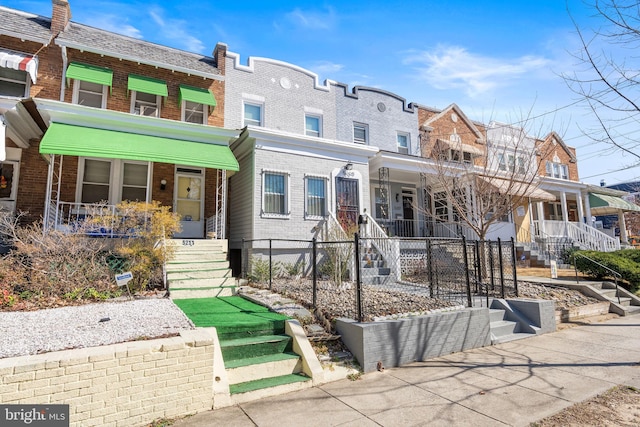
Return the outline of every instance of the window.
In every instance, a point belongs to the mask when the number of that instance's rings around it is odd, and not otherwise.
[[[467,164],[471,164],[472,162],[472,154],[469,152],[463,152],[463,163]]]
[[[409,138],[408,134],[398,132],[397,135],[397,141],[398,153],[407,154],[409,154]]]
[[[113,204],[124,200],[133,201],[147,201],[149,170],[149,163],[118,160],[86,159],[81,159],[80,166],[81,179],[79,200],[83,203],[95,203],[103,201]]]
[[[305,216],[308,217],[326,217],[326,184],[327,180],[325,178],[317,177],[306,177],[306,196],[305,203],[306,201]]]
[[[305,115],[305,135],[310,136],[321,137],[321,120],[319,116]]]
[[[375,192],[374,196],[375,200],[375,219],[389,219],[389,211],[388,204],[389,206],[388,196],[385,189],[379,187],[375,188]]]
[[[354,142],[366,144],[368,141],[368,126],[365,124],[358,123],[354,123],[353,128],[353,134]]]
[[[28,90],[29,86],[28,73],[24,71],[0,67],[0,96],[19,97],[28,97]]]
[[[244,105],[244,125],[263,126],[262,117],[262,105],[258,104],[249,103],[245,102]]]
[[[448,204],[446,194],[446,192],[436,192],[434,195],[434,209],[435,217],[436,221],[441,222],[448,222]]]
[[[263,172],[263,213],[269,215],[287,215],[287,197],[288,175],[280,172]]]
[[[106,108],[106,97],[108,87],[105,85],[79,80],[75,80],[74,87],[73,98],[72,102],[76,104],[97,108]]]
[[[183,121],[191,123],[200,124],[207,124],[208,107],[203,104],[185,100],[183,103]]]
[[[546,169],[546,176],[550,177],[559,178],[567,180],[569,179],[568,174],[568,165],[555,162],[547,161],[545,169]]]
[[[160,102],[161,96],[152,94],[142,92],[132,91],[133,114],[154,117],[160,117]]]
[[[499,170],[504,171],[508,170],[507,169],[505,158],[505,155],[501,153],[498,157],[499,166]]]

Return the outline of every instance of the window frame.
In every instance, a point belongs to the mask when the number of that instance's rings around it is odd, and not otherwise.
[[[243,126],[251,126],[264,127],[264,103],[262,102],[246,100],[243,100],[242,105],[242,120]],[[259,109],[260,115],[259,123],[257,124],[251,123],[247,123],[246,113],[245,108],[248,105],[260,108]]]
[[[304,219],[311,219],[315,220],[320,219],[325,219],[328,215],[328,193],[329,195],[328,189],[329,177],[319,175],[305,174],[304,181]],[[309,180],[317,180],[323,182],[324,187],[323,188],[324,193],[323,198],[324,207],[322,215],[316,215],[309,213],[309,201],[310,197],[309,192]]]
[[[87,92],[97,94],[97,92],[91,92],[87,90],[81,88],[83,83],[92,83],[82,80],[74,79],[73,91],[72,96],[72,104],[83,105],[94,108],[107,109],[107,100],[109,87],[105,85],[101,85],[102,87],[101,100],[101,107],[94,107],[79,103],[80,97],[80,92]]]
[[[322,129],[322,116],[317,114],[307,113],[306,112],[304,116],[305,120],[305,135],[315,137],[321,138],[323,134]],[[318,128],[317,135],[315,131],[312,131],[312,134],[308,133],[311,131],[307,128],[307,120],[308,118],[317,120]]]
[[[31,79],[27,71],[19,70],[13,70],[12,68],[0,67],[0,68],[5,69],[13,71],[19,71],[23,74],[25,78],[24,82],[20,80],[18,80],[0,75],[0,81],[4,81],[9,83],[13,83],[22,85],[23,84],[25,85],[25,89],[22,96],[16,98],[28,98],[30,93]],[[10,95],[6,95],[0,94],[0,96],[6,97],[15,98],[14,96]]]
[[[373,199],[374,203],[374,215],[376,220],[382,220],[382,221],[390,219],[390,207],[391,201],[387,194],[386,203],[378,202],[383,198],[379,195],[383,187],[379,185],[374,187]],[[386,209],[386,218],[378,215],[379,209],[377,208],[380,207]]]
[[[110,164],[110,169],[108,187],[108,204],[115,205],[121,202],[122,198],[124,183],[124,164],[136,164],[147,165],[145,202],[151,202],[152,179],[153,169],[153,162],[140,161],[120,159],[111,159],[88,157],[79,157],[77,177],[76,194],[76,199],[77,203],[89,204],[97,202],[82,202],[85,169],[87,160],[105,162]],[[128,187],[134,187],[129,184]]]
[[[147,117],[152,117],[161,118],[161,112],[162,96],[160,95],[146,94],[156,97],[156,114],[151,116],[149,115],[145,115],[135,112],[136,108],[136,102],[147,104],[151,104],[147,101],[138,101],[138,91],[131,90],[131,104],[130,113],[135,115],[139,115]],[[139,93],[144,93],[143,91]]]
[[[290,216],[290,203],[289,199],[290,195],[290,173],[286,171],[270,169],[262,169],[261,174],[261,180],[262,184],[261,189],[261,217],[266,218],[271,218],[288,219]],[[283,208],[284,212],[280,213],[274,212],[266,212],[266,181],[267,175],[279,175],[284,177],[284,204]]]
[[[208,105],[182,99],[181,105],[181,121],[188,123],[207,125],[208,123],[209,109]],[[198,105],[202,107],[202,122],[200,123],[186,120],[187,114],[187,103]]]
[[[369,127],[367,124],[358,122],[353,122],[353,126],[352,130],[353,134],[353,142],[356,143],[361,144],[368,145],[369,141]],[[364,134],[364,138],[362,139],[356,139],[356,128],[362,129],[362,130]]]
[[[410,134],[406,132],[403,132],[400,131],[396,132],[396,139],[397,149],[398,153],[403,154],[410,154],[411,150],[410,138]],[[400,141],[401,137],[405,139],[405,146],[401,145]],[[406,150],[406,152],[404,151],[402,150]]]

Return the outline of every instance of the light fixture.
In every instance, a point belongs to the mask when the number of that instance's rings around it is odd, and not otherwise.
[[[164,190],[166,189],[166,185],[167,183],[166,179],[162,179],[160,182],[160,190]]]
[[[354,165],[350,162],[348,162],[345,167],[346,170],[352,170],[353,166]]]
[[[400,197],[399,193],[397,193],[396,192],[395,197],[396,202],[399,202],[400,200],[399,196]]]

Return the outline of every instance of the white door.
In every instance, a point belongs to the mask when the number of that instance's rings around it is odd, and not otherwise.
[[[204,211],[204,170],[200,169],[177,167],[175,176],[174,211],[181,216],[181,221],[182,231],[176,234],[175,237],[188,238],[203,238],[205,226]]]

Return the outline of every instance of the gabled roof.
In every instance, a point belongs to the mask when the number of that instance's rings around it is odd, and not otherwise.
[[[137,62],[162,68],[197,75],[203,77],[221,79],[220,72],[216,66],[214,58],[184,51],[152,43],[142,40],[110,32],[74,22],[70,22],[63,32],[57,37],[55,43],[58,45]]]
[[[51,22],[50,18],[15,10],[0,6],[0,35],[4,35],[45,44],[49,42],[51,35],[50,28]]]
[[[432,127],[431,124],[435,122],[440,119],[453,110],[463,121],[472,131],[476,136],[476,143],[483,143],[485,140],[484,136],[477,127],[455,103],[453,103],[437,114],[430,118],[425,122],[421,126]]]
[[[557,142],[570,157],[570,161],[573,163],[577,162],[576,156],[574,154],[564,142],[560,136],[554,131],[551,131],[544,139],[543,143],[547,143],[549,142],[553,139]]]

